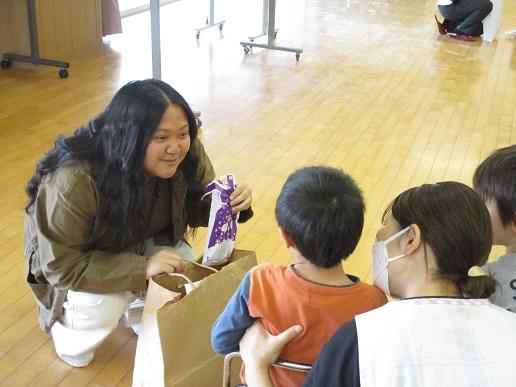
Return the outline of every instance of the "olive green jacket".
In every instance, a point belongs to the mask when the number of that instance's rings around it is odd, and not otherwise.
[[[103,250],[103,236],[107,240],[109,230],[103,229],[98,223],[96,215],[98,210],[98,193],[88,165],[82,165],[76,162],[61,166],[56,171],[44,176],[38,188],[36,199],[25,219],[24,240],[27,269],[27,280],[37,300],[39,311],[39,320],[41,328],[48,332],[54,321],[62,317],[62,307],[68,289],[96,293],[111,293],[123,291],[136,291],[146,289],[145,271],[147,257],[137,253],[137,245],[119,253],[113,253]],[[206,226],[209,218],[209,201],[205,206],[204,224],[188,225],[186,211],[184,206],[187,188],[182,169],[178,168],[177,172],[170,180],[171,197],[172,229],[168,243],[157,243],[175,245],[185,234],[188,226]],[[192,142],[191,149],[199,159],[198,175],[202,184],[206,185],[215,178],[213,167],[200,141],[196,139]],[[97,242],[98,250],[86,251],[86,245],[91,236]]]

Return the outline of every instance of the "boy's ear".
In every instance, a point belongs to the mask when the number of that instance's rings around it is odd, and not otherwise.
[[[280,233],[282,239],[286,245],[287,248],[295,247],[295,245],[291,237],[280,227],[278,227],[278,229]]]

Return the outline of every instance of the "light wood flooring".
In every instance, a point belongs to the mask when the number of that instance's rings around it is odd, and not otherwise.
[[[204,124],[203,140],[219,175],[230,171],[253,187],[255,217],[239,229],[237,247],[256,250],[259,260],[288,264],[289,254],[281,245],[273,214],[274,201],[286,177],[297,167],[318,164],[336,165],[351,174],[364,190],[367,201],[367,214],[363,238],[353,256],[344,265],[348,271],[370,282],[370,248],[385,204],[404,188],[427,182],[454,180],[470,183],[475,166],[495,148],[516,143],[516,40],[499,35],[497,42],[460,43],[437,35],[434,20],[435,0],[279,0],[277,12],[278,44],[303,48],[299,63],[291,53],[255,49],[247,56],[237,42],[260,31],[261,1],[216,1],[218,15],[226,20],[222,35],[216,29],[203,31],[197,44],[193,30],[204,23],[208,1],[185,0],[162,8],[163,77],[201,110]],[[59,80],[56,69],[42,68],[37,71],[13,68],[0,74],[0,385],[87,386],[130,385],[136,336],[126,328],[118,328],[98,351],[92,365],[84,369],[72,369],[56,357],[50,340],[37,326],[34,301],[24,281],[25,269],[22,244],[24,186],[36,163],[60,132],[67,134],[101,111],[115,91],[126,81],[151,77],[148,13],[124,19],[125,34],[106,39],[104,47],[94,52],[82,52],[68,58],[72,64],[69,79]],[[516,27],[516,3],[505,1],[502,31]],[[193,246],[201,252],[204,235],[201,231]]]

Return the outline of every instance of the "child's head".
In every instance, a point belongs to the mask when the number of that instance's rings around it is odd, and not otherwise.
[[[487,206],[490,214],[493,227],[493,234],[494,244],[508,245],[508,239],[516,230],[516,145],[512,145],[507,147],[496,150],[479,165],[476,170],[473,179],[473,187],[483,199]]]
[[[338,169],[320,166],[313,166],[300,169],[291,174],[284,185],[276,203],[275,214],[279,226],[302,256],[314,265],[321,268],[330,268],[336,266],[353,252],[360,238],[363,226],[365,206],[361,191],[351,177]]]

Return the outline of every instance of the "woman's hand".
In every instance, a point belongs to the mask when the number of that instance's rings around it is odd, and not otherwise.
[[[251,206],[252,200],[252,193],[251,189],[245,184],[238,184],[235,190],[230,197],[230,204],[232,208],[232,212],[235,213],[240,212],[247,209]]]
[[[184,266],[183,259],[177,255],[167,250],[161,250],[148,258],[146,266],[146,278],[147,280],[156,275],[164,273],[180,273],[184,271]]]
[[[240,341],[240,352],[242,359],[245,364],[245,375],[248,386],[268,386],[270,381],[268,374],[269,366],[276,361],[284,346],[302,331],[302,327],[298,325],[293,326],[275,336],[268,333],[259,321],[255,321],[253,325],[249,327]]]

